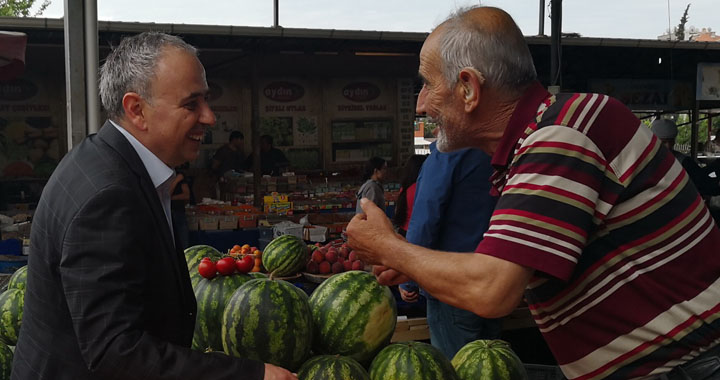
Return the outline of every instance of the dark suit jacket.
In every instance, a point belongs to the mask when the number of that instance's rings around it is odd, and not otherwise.
[[[222,354],[206,354],[189,349],[195,321],[196,304],[182,251],[175,249],[158,195],[141,160],[126,138],[107,122],[98,134],[90,136],[65,156],[45,187],[33,220],[28,276],[23,319],[13,363],[12,379],[263,379],[264,368],[261,362],[233,358]]]

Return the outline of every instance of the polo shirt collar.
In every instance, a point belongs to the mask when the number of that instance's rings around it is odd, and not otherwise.
[[[495,152],[492,157],[491,163],[497,171],[508,166],[517,142],[522,136],[528,123],[535,118],[540,102],[552,95],[536,80],[524,93],[521,97],[511,117]]]
[[[174,174],[174,170],[167,165],[162,161],[158,157],[131,134],[126,130],[110,119],[111,124],[126,138],[133,147],[137,153],[148,173],[153,185],[156,189],[171,179]]]

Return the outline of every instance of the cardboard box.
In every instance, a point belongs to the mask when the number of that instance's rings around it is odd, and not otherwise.
[[[201,216],[203,217],[199,217],[198,222],[200,231],[201,230],[218,230],[219,225],[218,220],[216,216]]]
[[[196,231],[199,230],[199,220],[197,216],[195,215],[186,215],[187,222],[188,226],[188,230],[192,231]]]
[[[391,339],[391,342],[398,342],[416,340],[426,340],[430,339],[429,327],[427,324],[427,318],[404,318],[398,317],[398,319],[394,333]]]
[[[257,227],[257,214],[247,213],[240,213],[242,214],[237,214],[238,220],[238,227],[241,228],[253,228]]]
[[[220,216],[218,222],[218,229],[223,230],[234,230],[238,228],[238,216],[232,215],[223,215],[225,216]]]

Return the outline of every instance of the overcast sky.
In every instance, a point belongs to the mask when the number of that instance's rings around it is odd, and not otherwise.
[[[563,31],[580,33],[583,37],[599,37],[655,39],[670,27],[678,25],[685,8],[690,2],[688,26],[717,29],[720,35],[720,0],[563,0]],[[479,3],[462,0],[280,0],[279,24],[284,27],[305,28],[428,32],[457,7]],[[273,0],[98,0],[98,19],[108,21],[127,21],[248,26],[271,26],[273,22]],[[525,35],[537,35],[539,27],[539,0],[481,0],[482,5],[498,6],[509,12],[520,26]],[[63,0],[52,0],[51,5],[41,17],[62,17],[64,10]],[[550,35],[549,0],[545,0],[546,10],[545,34]]]

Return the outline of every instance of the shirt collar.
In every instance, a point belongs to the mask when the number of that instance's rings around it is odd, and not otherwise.
[[[124,128],[115,123],[114,121],[110,120],[111,124],[122,134],[123,134],[136,151],[147,171],[153,184],[156,189],[171,178],[174,174],[174,170],[168,166]]]
[[[496,150],[492,157],[491,163],[495,169],[499,169],[507,167],[516,144],[524,132],[527,125],[536,115],[540,102],[552,95],[536,80],[524,93],[521,97],[510,119]]]

